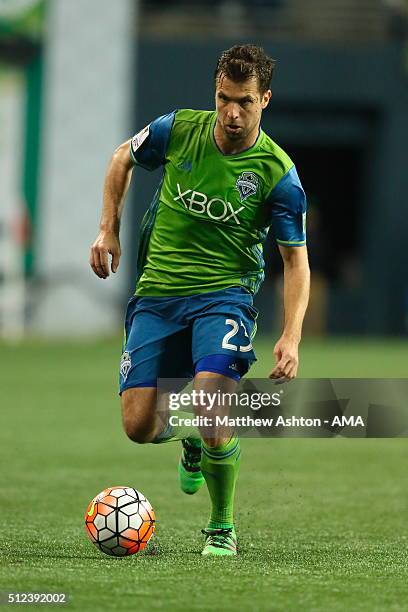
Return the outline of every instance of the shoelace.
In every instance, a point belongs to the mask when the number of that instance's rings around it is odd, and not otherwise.
[[[229,536],[231,536],[233,530],[230,528],[210,529],[202,529],[201,532],[208,537],[216,544],[222,544],[220,545],[228,544],[232,544],[229,540]]]

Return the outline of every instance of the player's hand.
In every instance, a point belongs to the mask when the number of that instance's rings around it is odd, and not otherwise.
[[[294,379],[297,374],[299,360],[298,357],[298,350],[299,340],[288,337],[283,334],[274,346],[274,353],[276,364],[268,378],[277,379],[290,380]]]
[[[117,271],[121,254],[121,251],[119,238],[115,232],[109,232],[101,230],[99,234],[92,246],[91,249],[89,262],[92,269],[99,278],[105,279],[109,277],[110,273],[110,269],[114,273]],[[112,258],[110,268],[109,266],[109,254]]]

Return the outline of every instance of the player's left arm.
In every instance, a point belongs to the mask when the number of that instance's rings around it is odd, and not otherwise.
[[[281,336],[275,345],[274,350],[276,364],[268,377],[273,378],[286,378],[290,380],[296,377],[299,363],[298,348],[300,342],[303,322],[309,298],[310,282],[310,271],[306,246],[289,247],[278,245],[284,264],[284,328]]]
[[[306,243],[306,214],[307,202],[305,194],[295,167],[293,165],[275,186],[268,197],[266,203],[270,208],[270,219],[272,227],[284,264],[284,328],[281,336],[275,345],[274,352],[276,363],[269,376],[273,378],[280,378],[293,379],[297,374],[299,360],[298,355],[298,348],[301,337],[302,326],[309,298],[310,276]]]

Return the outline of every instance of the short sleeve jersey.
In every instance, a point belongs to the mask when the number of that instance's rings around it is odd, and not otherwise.
[[[131,157],[135,163],[149,170],[163,166],[162,179],[152,202],[143,219],[139,244],[136,295],[147,296],[186,296],[239,285],[255,294],[264,278],[264,264],[262,246],[270,226],[279,245],[299,247],[305,244],[306,197],[293,163],[286,153],[261,129],[254,146],[237,154],[227,155],[221,152],[214,139],[216,111],[179,110],[158,118],[131,139]]]

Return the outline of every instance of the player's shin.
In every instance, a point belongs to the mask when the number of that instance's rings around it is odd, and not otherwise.
[[[156,415],[155,413],[156,423],[155,428],[156,434],[151,443],[159,444],[176,441],[181,441],[186,439],[190,439],[199,441],[201,438],[198,428],[192,424],[194,414],[182,411],[177,409],[177,411],[171,409],[168,393],[163,393],[159,392],[156,405]]]
[[[152,442],[157,444],[170,442],[179,440],[179,441],[187,439],[200,440],[201,438],[198,428],[189,424],[192,419],[193,415],[189,413],[178,410],[177,413],[177,418],[170,418],[172,415],[165,414],[163,417],[159,416],[160,431],[152,441]]]
[[[192,424],[194,419],[194,414],[185,412],[180,410],[176,412],[169,409],[168,399],[165,395],[159,402],[156,415],[157,423],[156,431],[160,433],[151,441],[156,444],[160,444],[180,440],[182,443],[182,450],[180,459],[178,465],[178,472],[180,488],[184,493],[193,494],[197,492],[204,483],[204,479],[202,475],[200,467],[201,457],[201,436],[197,427]]]
[[[211,512],[208,525],[208,529],[227,529],[233,527],[233,508],[235,492],[235,488],[239,470],[241,449],[239,440],[235,434],[227,442],[214,447],[203,442],[202,449],[201,469],[206,482],[211,500]]]

